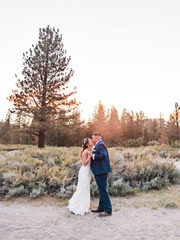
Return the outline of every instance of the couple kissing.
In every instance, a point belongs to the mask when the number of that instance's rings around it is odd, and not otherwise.
[[[90,211],[94,213],[99,213],[99,217],[104,217],[112,215],[112,207],[109,195],[107,189],[107,178],[108,172],[111,172],[111,167],[107,148],[105,144],[102,139],[101,133],[97,132],[92,134],[92,139],[86,137],[83,141],[83,149],[81,153],[81,157],[82,165],[79,171],[78,176],[78,180],[77,187],[76,191],[71,198],[68,203],[68,207],[69,211],[77,215],[83,215],[89,212],[90,202],[90,188],[91,172],[94,175],[96,183],[98,187],[99,195],[99,204],[97,208]]]

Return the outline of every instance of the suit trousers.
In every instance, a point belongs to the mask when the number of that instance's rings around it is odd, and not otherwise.
[[[99,204],[98,209],[110,213],[112,212],[112,207],[110,199],[108,194],[107,187],[107,173],[104,174],[96,175],[95,174],[95,179],[98,187],[99,193]]]

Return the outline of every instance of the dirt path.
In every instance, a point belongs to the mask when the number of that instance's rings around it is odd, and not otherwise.
[[[122,206],[120,210],[114,211],[112,216],[102,219],[96,215],[91,213],[84,216],[76,216],[68,212],[65,206],[58,206],[55,204],[50,204],[39,206],[34,206],[28,203],[18,203],[17,201],[9,203],[2,201],[4,202],[0,202],[0,240],[60,240],[94,240],[98,239],[109,240],[164,240],[180,240],[180,209],[171,209],[159,208],[155,210],[145,207],[136,208],[134,207]]]

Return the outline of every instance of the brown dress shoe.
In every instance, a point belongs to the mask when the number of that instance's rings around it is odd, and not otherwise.
[[[103,212],[99,214],[99,217],[104,217],[109,216],[113,215],[111,214],[113,213]]]
[[[91,212],[96,213],[102,213],[104,211],[102,210],[101,210],[97,208],[98,209],[94,209],[94,211],[92,208]]]

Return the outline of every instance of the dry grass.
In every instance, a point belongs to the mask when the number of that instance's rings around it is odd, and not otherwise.
[[[159,190],[160,191],[153,190],[146,193],[140,193],[134,198],[138,198],[134,201],[134,206],[137,207],[143,207],[141,206],[147,207],[151,207],[152,209],[156,209],[160,207],[165,207],[167,208],[171,206],[171,202],[172,204],[172,208],[174,204],[174,207],[180,208],[180,185],[172,185],[172,186],[165,189]]]
[[[155,210],[161,207],[170,208],[179,208],[180,210],[180,185],[172,185],[171,187],[157,191],[158,190],[153,190],[146,192],[140,192],[135,195],[136,196],[120,197],[112,198],[112,202],[114,206],[114,210],[120,210],[122,206],[125,207],[136,207],[134,208],[146,207],[151,208]]]
[[[38,207],[38,206],[55,205],[59,207],[66,206],[68,202],[68,199],[60,199],[62,200],[57,199],[54,197],[46,196],[42,196],[38,198],[30,198],[27,196],[21,196],[21,197],[9,199],[10,200],[3,200],[3,202],[7,205],[11,205],[12,203],[25,204],[30,204],[30,205]]]

